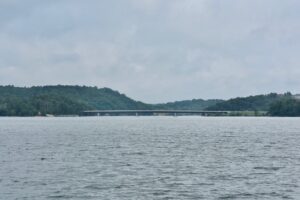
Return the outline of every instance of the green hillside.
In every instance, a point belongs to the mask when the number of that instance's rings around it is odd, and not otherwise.
[[[292,116],[290,117],[300,116],[300,100],[295,98],[285,98],[271,104],[269,111],[269,114],[272,116]]]
[[[50,114],[57,115],[76,115],[85,110],[92,110],[96,109],[101,110],[149,110],[153,109],[168,110],[202,110],[225,111],[265,111],[274,116],[299,116],[299,101],[289,93],[282,95],[274,93],[266,95],[260,95],[230,99],[226,101],[222,100],[206,100],[198,99],[172,102],[163,104],[146,104],[132,99],[123,94],[108,88],[103,88],[80,86],[67,86],[59,85],[57,86],[23,87],[5,86],[0,86],[0,116],[33,116]],[[237,114],[245,115],[242,112]]]
[[[209,107],[217,104],[223,102],[223,100],[210,100],[196,99],[192,99],[194,100],[189,100],[172,102],[164,104],[158,104],[154,105],[156,109],[177,110],[203,110]]]
[[[77,114],[84,110],[93,109],[109,110],[124,109],[151,109],[152,106],[141,102],[135,101],[116,91],[107,88],[103,88],[79,86],[62,86],[57,86],[29,87],[31,88],[8,86],[0,86],[0,116],[32,116],[40,114],[42,115],[49,114],[63,115],[72,114]]]
[[[264,95],[260,95],[245,97],[240,97],[227,100],[228,101],[221,102],[207,108],[206,110],[225,111],[268,111],[271,105],[272,104],[284,98],[293,96],[290,94],[292,93],[287,93],[283,95],[278,94],[274,93],[269,93],[271,94]]]

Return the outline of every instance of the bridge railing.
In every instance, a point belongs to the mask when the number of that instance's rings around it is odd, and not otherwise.
[[[82,116],[155,116],[159,115],[168,116],[173,116],[192,115],[211,116],[223,116],[229,113],[226,111],[203,111],[183,110],[89,110],[81,113]]]

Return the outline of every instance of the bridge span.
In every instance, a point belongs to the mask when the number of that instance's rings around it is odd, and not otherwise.
[[[80,114],[83,116],[188,116],[192,115],[205,116],[223,116],[229,113],[226,111],[204,111],[184,110],[87,110],[89,111],[84,111]]]

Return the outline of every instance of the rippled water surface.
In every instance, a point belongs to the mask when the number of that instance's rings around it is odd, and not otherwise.
[[[119,199],[139,200],[148,199],[300,199],[300,118],[220,118],[186,117],[92,117],[90,118],[0,118],[0,200],[21,199],[36,200],[45,199],[106,199],[110,200]]]

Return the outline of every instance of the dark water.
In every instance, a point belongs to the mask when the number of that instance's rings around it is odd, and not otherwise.
[[[127,199],[131,200],[156,199],[300,199],[300,118],[221,118],[187,117],[106,117],[102,118],[0,118],[0,200],[18,199],[38,200],[43,199]]]

